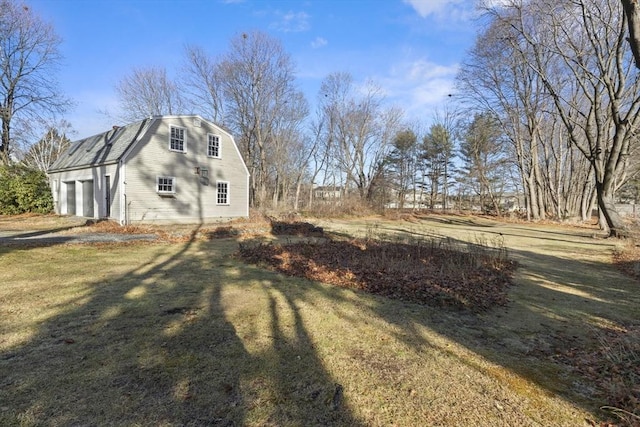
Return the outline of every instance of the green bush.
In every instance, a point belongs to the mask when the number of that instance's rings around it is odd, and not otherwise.
[[[11,215],[25,213],[50,213],[53,209],[53,200],[46,174],[39,170],[20,165],[10,165],[8,166],[0,166],[0,214]]]

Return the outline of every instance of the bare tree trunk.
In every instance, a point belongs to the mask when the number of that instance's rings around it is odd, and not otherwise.
[[[446,159],[444,163],[444,172],[443,193],[443,201],[442,205],[443,211],[447,211],[447,203],[448,183],[448,173],[447,167],[448,159]]]
[[[526,179],[526,186],[528,191],[526,191],[527,195],[528,206],[527,207],[530,214],[528,217],[529,220],[536,220],[540,219],[539,213],[538,198],[537,194],[538,190],[532,171],[528,175]]]
[[[591,182],[585,182],[583,189],[583,193],[581,201],[581,215],[583,221],[589,221],[592,216],[593,208],[596,202],[596,193]]]
[[[621,0],[628,26],[629,36],[628,40],[634,57],[636,67],[640,69],[640,6],[637,0]]]
[[[279,174],[276,174],[275,184],[274,185],[272,199],[272,205],[273,209],[278,209],[279,196],[280,190],[280,179]]]
[[[5,165],[9,164],[9,159],[10,159],[9,155],[10,131],[10,121],[5,116],[5,114],[2,114],[2,139],[0,145],[0,154],[1,158],[0,161]]]
[[[297,212],[299,208],[299,204],[301,189],[302,184],[300,180],[297,182],[293,208],[295,212]]]
[[[524,186],[523,187],[523,191],[525,207],[526,213],[527,221],[531,221],[531,205],[530,192],[526,179],[523,179]]]
[[[597,191],[598,197],[598,203],[601,213],[604,217],[609,230],[608,231],[610,237],[626,237],[628,233],[627,232],[626,226],[622,218],[618,213],[614,203],[614,198],[603,189]],[[603,187],[600,183],[598,186]]]

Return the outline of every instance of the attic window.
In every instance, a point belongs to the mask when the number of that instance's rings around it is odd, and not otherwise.
[[[186,152],[186,129],[180,127],[174,126],[170,126],[170,141],[169,147],[171,151]]]
[[[193,122],[194,127],[201,127],[201,120],[197,118],[195,118],[194,117]]]
[[[210,157],[219,158],[221,157],[220,150],[220,138],[218,135],[208,134],[208,136],[207,155]]]

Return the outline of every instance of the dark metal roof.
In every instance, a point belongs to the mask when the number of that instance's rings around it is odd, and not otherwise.
[[[59,158],[52,164],[48,171],[49,173],[68,169],[73,169],[91,166],[95,166],[117,162],[127,150],[138,138],[152,119],[145,119],[119,128],[115,126],[111,130],[92,136],[73,142],[67,151],[61,154]]]

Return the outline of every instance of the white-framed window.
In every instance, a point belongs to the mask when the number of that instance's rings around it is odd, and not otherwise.
[[[156,187],[158,194],[175,194],[176,186],[176,181],[175,177],[165,176],[158,176],[156,183],[157,183]]]
[[[220,136],[213,134],[208,134],[207,155],[210,157],[221,158],[221,153]]]
[[[216,203],[219,205],[229,205],[229,183],[224,181],[217,181],[216,186]]]
[[[170,125],[169,148],[172,151],[182,152],[186,152],[186,142],[187,144],[186,135],[186,129],[181,127]]]

